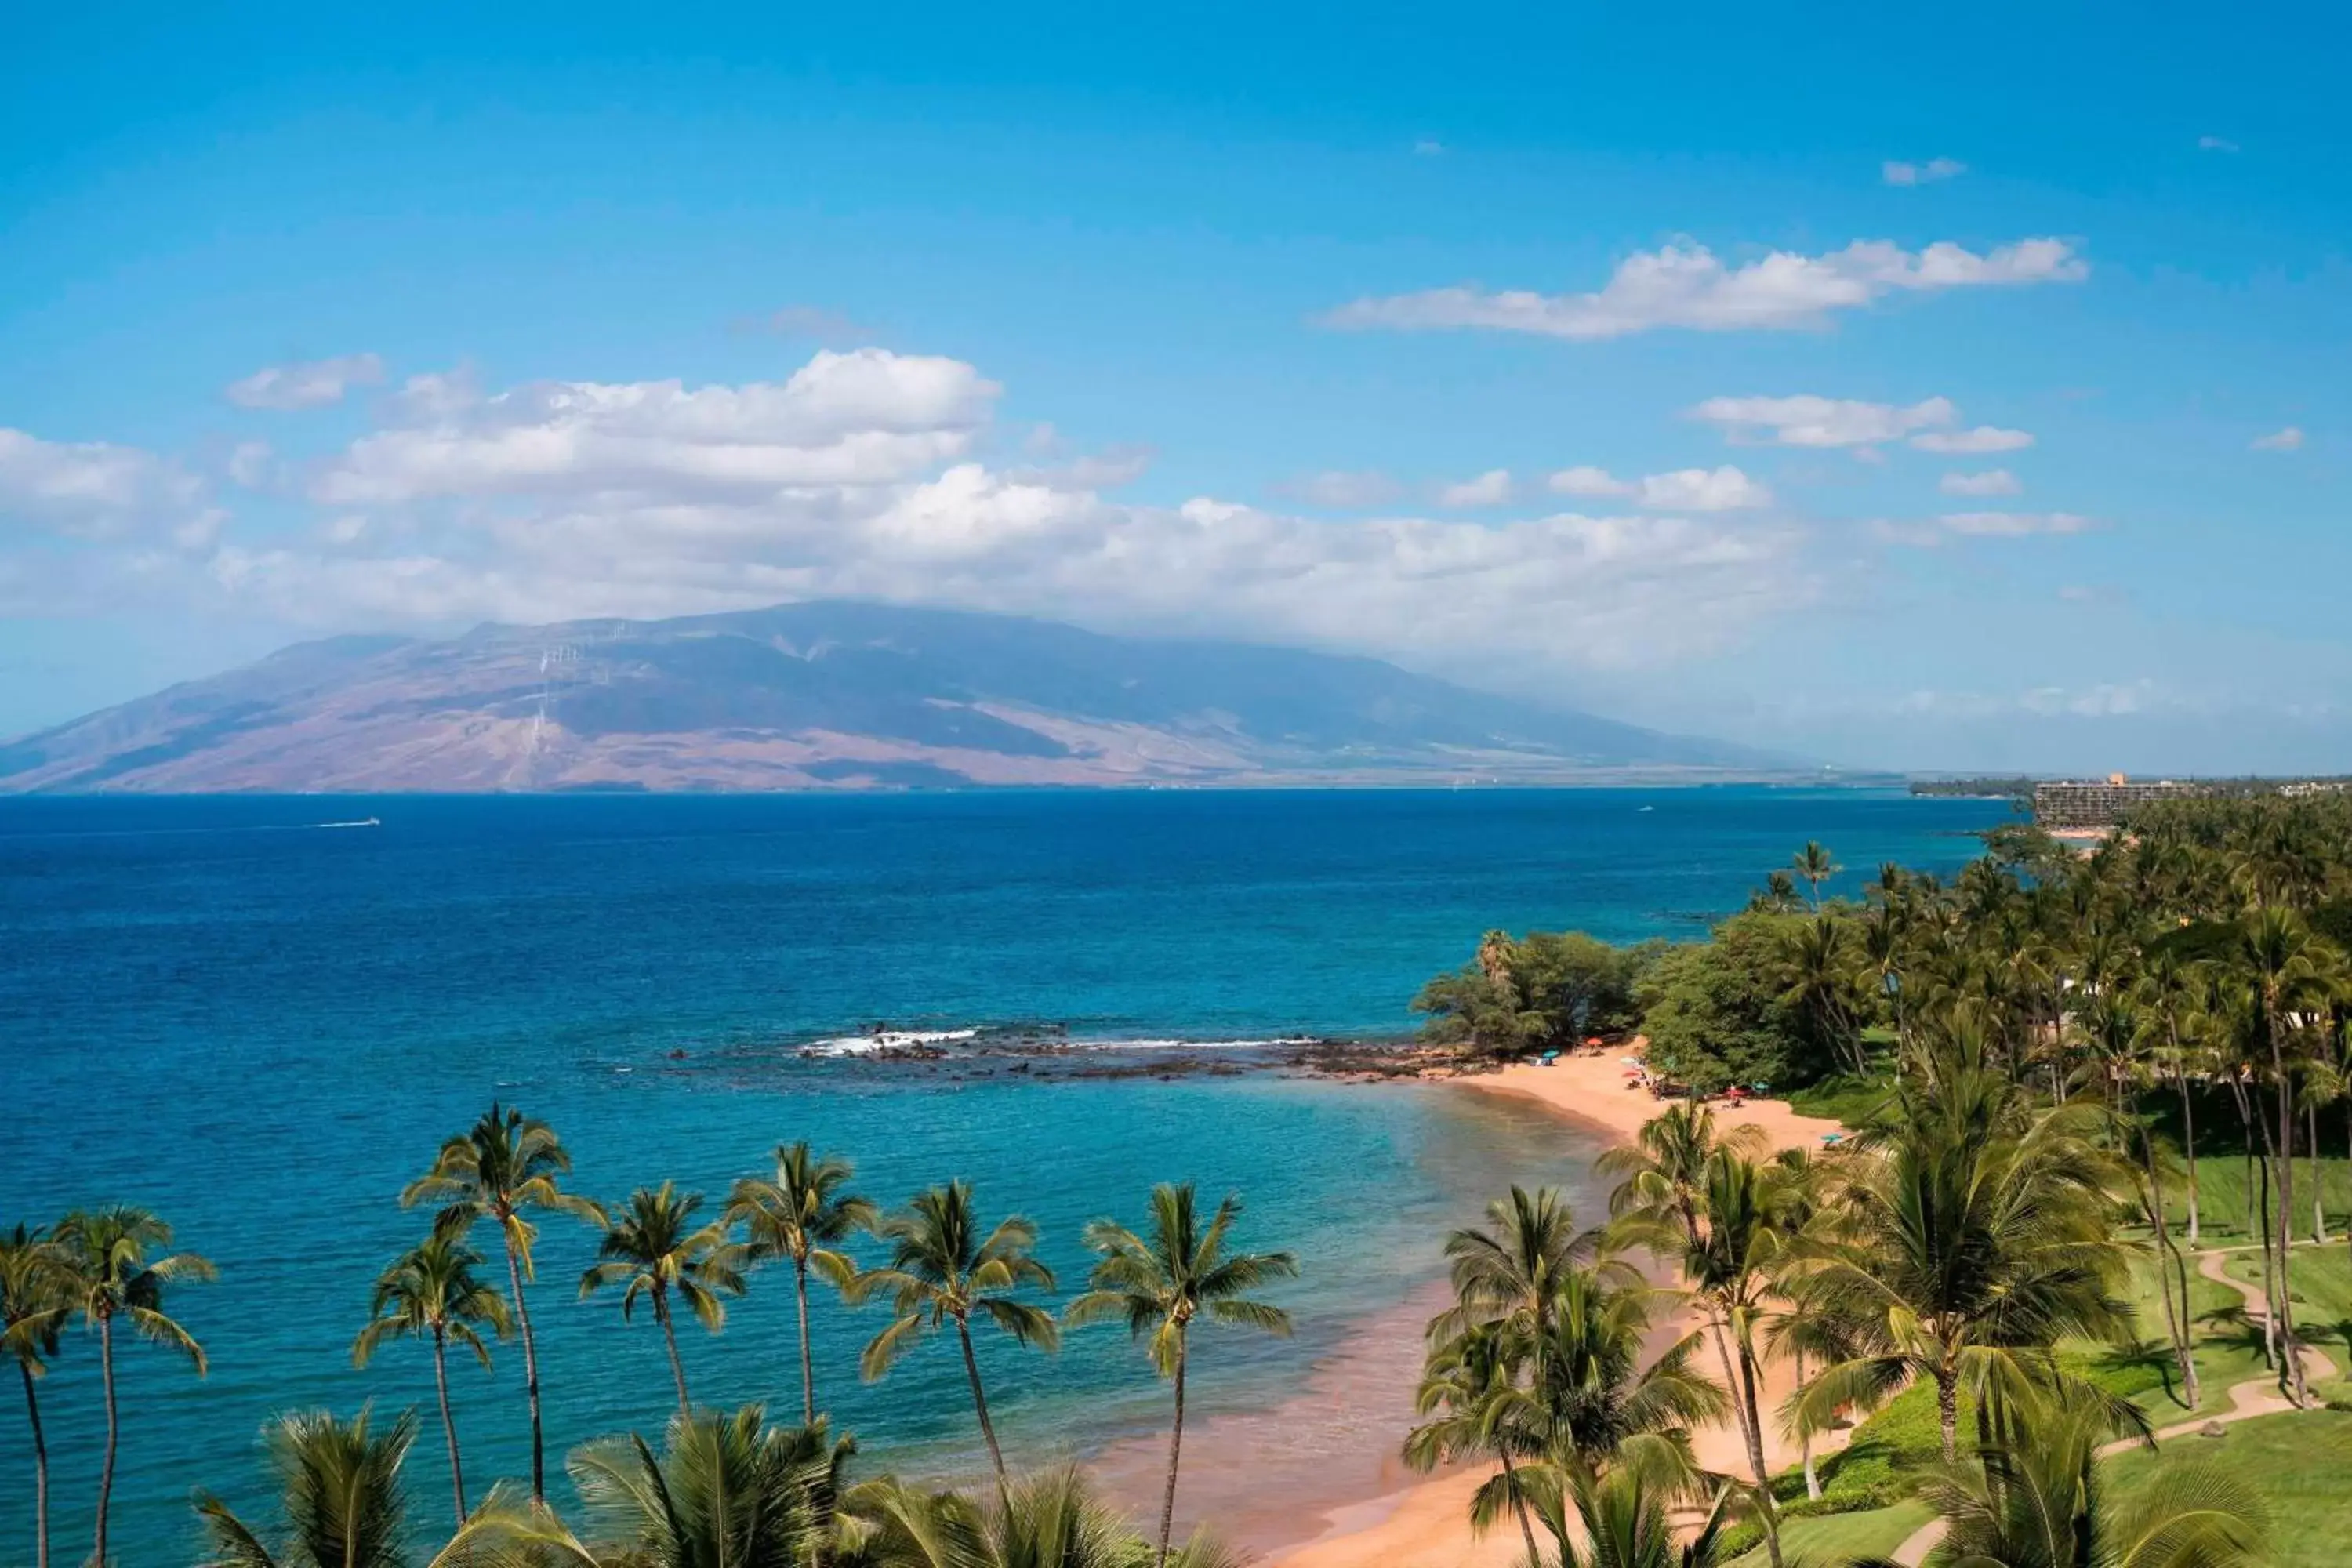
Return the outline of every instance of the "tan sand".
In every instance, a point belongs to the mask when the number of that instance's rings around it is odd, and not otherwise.
[[[1325,1512],[1321,1534],[1269,1560],[1274,1568],[1505,1568],[1524,1552],[1518,1531],[1505,1524],[1475,1540],[1467,1524],[1467,1502],[1487,1473],[1480,1468],[1443,1475],[1363,1502]],[[1629,1141],[1663,1106],[1643,1089],[1627,1086],[1622,1049],[1561,1059],[1549,1068],[1527,1065],[1454,1080],[1472,1091],[1529,1097],[1558,1113],[1596,1125],[1617,1142]],[[1714,1107],[1721,1122],[1761,1127],[1770,1148],[1822,1148],[1823,1135],[1840,1131],[1837,1122],[1798,1115],[1783,1101],[1758,1100],[1737,1110],[1719,1100]],[[1699,1464],[1714,1471],[1746,1475],[1749,1466],[1736,1423],[1729,1420],[1695,1435]],[[1767,1462],[1776,1470],[1797,1458],[1795,1447],[1779,1436],[1769,1415],[1793,1386],[1792,1369],[1776,1363],[1768,1368],[1762,1401],[1768,1413]],[[1823,1441],[1816,1452],[1827,1452],[1834,1444]]]

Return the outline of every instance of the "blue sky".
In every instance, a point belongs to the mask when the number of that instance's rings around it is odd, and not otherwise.
[[[2352,475],[2352,133],[2334,108],[2352,19],[2322,8],[1977,7],[1965,12],[1236,7],[1107,17],[1099,9],[402,8],[393,15],[97,5],[19,22],[0,88],[0,731],[30,729],[322,632],[667,614],[835,592],[1349,650],[1565,704],[1877,766],[2352,771],[2352,650],[2338,610]]]

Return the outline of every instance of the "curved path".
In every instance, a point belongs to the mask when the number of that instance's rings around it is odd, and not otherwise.
[[[2228,1392],[2232,1406],[2226,1412],[2193,1418],[2155,1430],[2151,1436],[2158,1442],[2194,1434],[2211,1425],[2226,1425],[2256,1417],[2290,1412],[2301,1408],[2278,1392],[2274,1376],[2268,1375],[2231,1385]],[[2267,1320],[2268,1304],[2261,1287],[2227,1275],[2225,1262],[2236,1248],[2197,1252],[2200,1277],[2231,1288],[2242,1296],[2249,1322],[2262,1323]],[[1937,1519],[1914,1532],[1893,1552],[1892,1561],[1903,1568],[1919,1568],[1946,1532],[1946,1521]],[[2306,1344],[2300,1349],[2306,1382],[2315,1383],[2334,1376],[2335,1367],[2325,1354]],[[2099,1448],[2099,1458],[2110,1457],[2140,1446],[2138,1438],[2124,1438]]]

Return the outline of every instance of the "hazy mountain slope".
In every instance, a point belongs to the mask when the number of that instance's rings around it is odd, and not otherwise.
[[[845,602],[656,622],[584,622],[540,627],[485,626],[449,641],[350,637],[299,645],[237,671],[186,684],[0,746],[0,791],[469,791],[563,788],[767,789],[989,784],[1387,782],[1754,775],[1801,766],[1790,760],[1471,691],[1372,660],[1234,644],[1123,639],[1035,620]]]

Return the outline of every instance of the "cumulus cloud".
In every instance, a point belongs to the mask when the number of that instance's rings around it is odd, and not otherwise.
[[[2079,514],[2061,511],[2037,512],[1983,510],[1944,514],[1927,522],[1908,523],[1881,520],[1872,525],[1872,532],[1886,542],[1917,548],[1937,548],[1957,538],[2018,538],[2039,535],[2072,535],[2098,528],[2096,520]]]
[[[2010,496],[2021,493],[2021,486],[2013,474],[2004,468],[1975,473],[1948,472],[1943,475],[1939,482],[1939,489],[1943,494],[1968,497]]]
[[[627,384],[538,382],[486,397],[457,377],[419,377],[396,400],[401,416],[415,422],[364,437],[312,479],[312,499],[335,506],[401,502],[438,496],[625,490],[758,493],[793,486],[890,484],[964,455],[987,420],[999,388],[962,362],[866,349],[845,353],[822,351],[787,382],[689,389],[677,381]]]
[[[1821,327],[1833,311],[1860,308],[1896,292],[1931,293],[1958,288],[2079,281],[2089,268],[2067,241],[2032,237],[1980,254],[1941,241],[1912,253],[1889,241],[1860,241],[1820,257],[1777,251],[1742,266],[1729,266],[1704,246],[1674,246],[1626,258],[1598,292],[1549,296],[1530,290],[1489,291],[1467,285],[1355,300],[1321,317],[1322,325],[1341,330],[1421,330],[1480,329],[1526,332],[1572,340],[1607,339],[1668,327],[1697,331],[1790,330]]]
[[[2290,426],[2274,432],[2256,437],[2250,444],[2252,449],[2263,451],[2293,452],[2301,448],[2305,439],[2305,432],[2298,426]]]
[[[2233,141],[2216,135],[2208,134],[2200,137],[2197,145],[2202,151],[2235,153],[2241,151],[2240,145]]]
[[[1294,476],[1271,487],[1278,496],[1309,505],[1339,509],[1356,509],[1386,505],[1402,495],[1402,488],[1391,476],[1377,471],[1327,470]]]
[[[1497,506],[1511,500],[1514,491],[1512,477],[1507,470],[1498,468],[1487,471],[1467,480],[1445,485],[1438,491],[1439,505],[1457,509]]]
[[[1554,493],[1590,498],[1619,498],[1633,501],[1643,510],[1706,512],[1757,509],[1769,506],[1774,499],[1769,487],[1735,467],[1725,465],[1713,469],[1692,468],[1646,476],[1637,479],[1619,479],[1601,468],[1583,466],[1557,471],[1547,477],[1546,487]]]
[[[1922,163],[1887,161],[1882,163],[1882,175],[1885,184],[1895,186],[1914,186],[1954,178],[1967,172],[1968,165],[1957,160],[1939,156]]]
[[[1446,150],[1443,142],[1432,138],[1422,138],[1413,142],[1412,151],[1418,156],[1431,157],[1442,155]]]
[[[383,379],[383,363],[377,354],[367,353],[309,362],[299,362],[264,368],[229,384],[224,391],[229,401],[243,407],[280,411],[297,411],[339,403],[353,386],[375,384]]]
[[[785,384],[688,388],[676,384],[558,383],[485,390],[465,375],[421,378],[379,410],[380,426],[309,471],[310,518],[263,538],[203,539],[205,509],[187,504],[173,521],[190,527],[175,554],[155,537],[64,551],[0,552],[0,575],[32,592],[47,557],[69,555],[111,576],[112,604],[166,594],[322,630],[659,616],[832,595],[949,605],[1197,636],[1234,636],[1412,658],[1434,668],[1509,655],[1534,668],[1655,664],[1722,648],[1819,596],[1823,575],[1801,526],[1707,517],[1746,490],[1738,470],[1693,470],[1640,480],[1637,500],[1674,500],[1675,511],[1593,517],[1572,509],[1533,517],[1328,516],[1198,495],[1178,505],[1132,503],[1105,492],[1132,464],[1117,453],[1008,471],[983,461],[997,389],[970,365],[872,352],[817,354]],[[79,510],[131,508],[173,471],[145,453],[59,447],[13,434],[0,445],[0,486]],[[200,501],[192,480],[165,493]]]
[[[107,540],[139,532],[170,533],[205,515],[204,483],[174,462],[142,449],[102,442],[64,443],[45,440],[20,430],[0,427],[0,522],[19,521],[73,537]]]
[[[1711,397],[1688,411],[1689,416],[1718,426],[1731,440],[1812,447],[1860,447],[1896,440],[1915,431],[1950,425],[1958,418],[1958,408],[1948,399],[1937,396],[1907,406],[1803,395],[1790,396]]]
[[[1578,466],[1554,472],[1547,478],[1547,488],[1554,493],[1582,497],[1631,497],[1638,493],[1639,486],[1632,481],[1619,480],[1603,468],[1589,466]]]
[[[2028,432],[1988,426],[1978,426],[1968,430],[1930,431],[1913,436],[1907,444],[1920,450],[1947,455],[1977,455],[2026,448],[2034,445],[2035,437]]]

